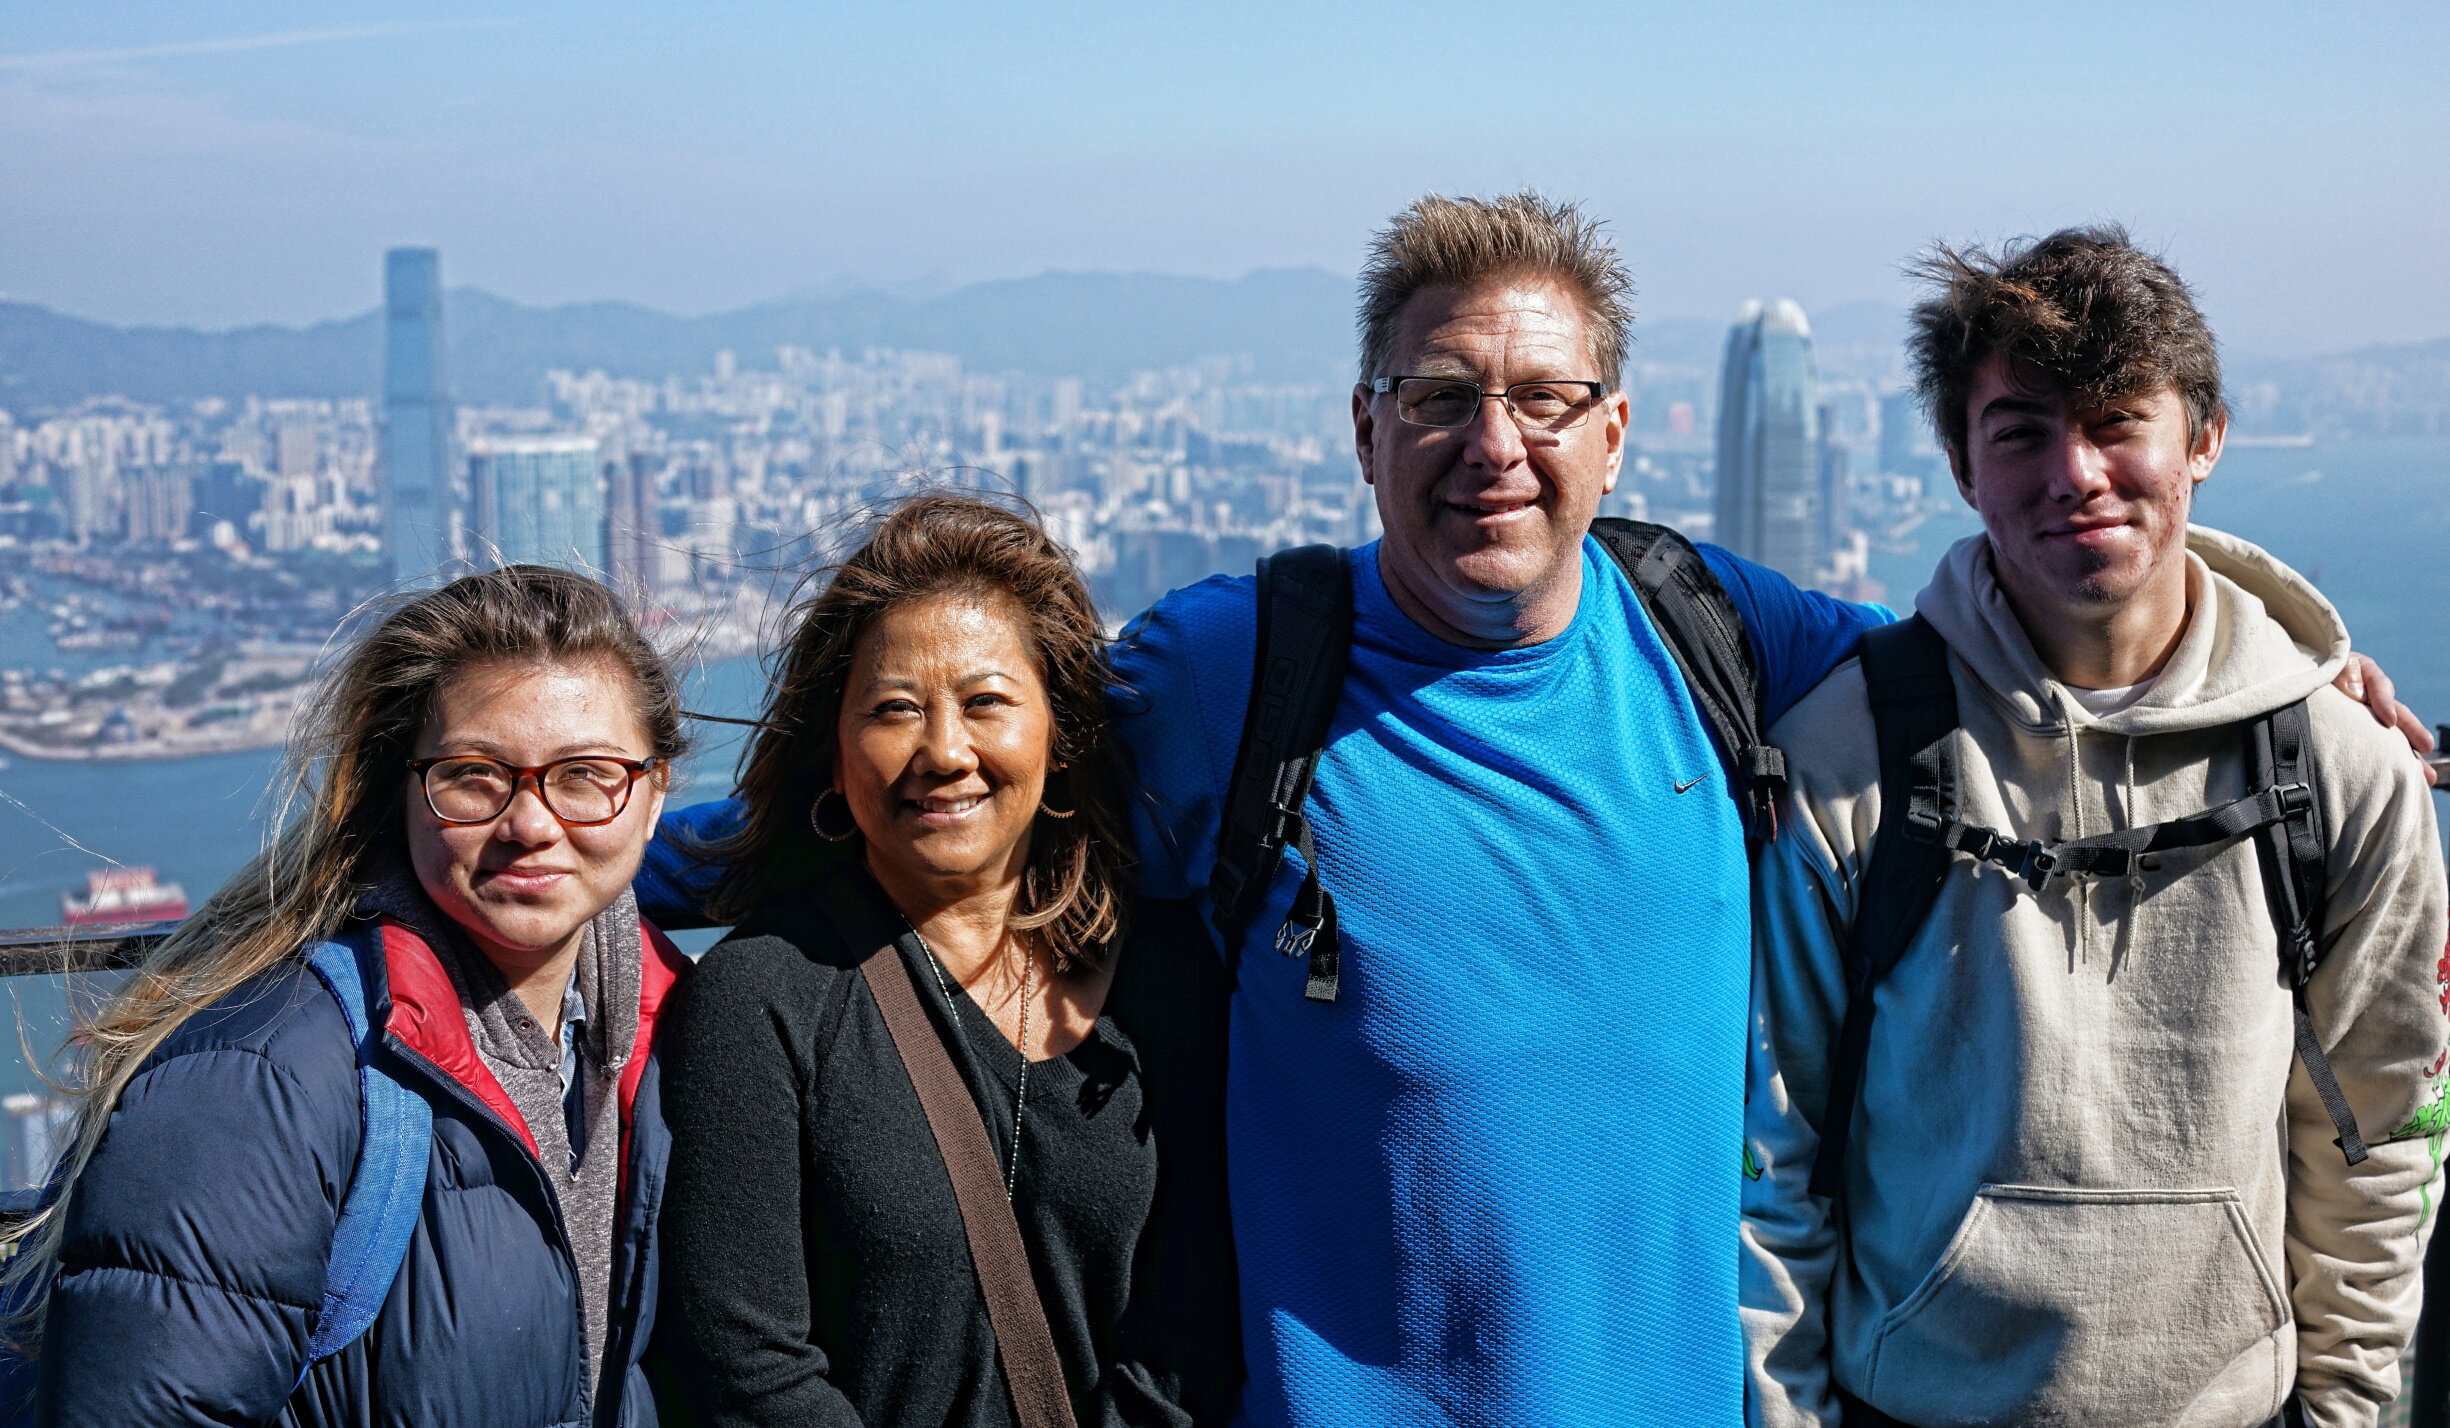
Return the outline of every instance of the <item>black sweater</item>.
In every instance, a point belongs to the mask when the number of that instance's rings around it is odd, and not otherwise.
[[[863,871],[841,866],[818,876],[809,891],[774,900],[708,954],[689,983],[663,1046],[665,1107],[675,1140],[663,1222],[671,1419],[728,1425],[1005,1426],[1014,1421],[951,1185],[914,1091],[858,965],[887,944],[905,960],[941,1035],[960,1013],[950,1047],[1001,1158],[1010,1154],[1019,1053],[954,983],[949,1003],[908,924]],[[1013,1205],[1082,1425],[1188,1424],[1167,1376],[1120,1351],[1135,1256],[1155,1192],[1156,1158],[1134,1045],[1105,1017],[1077,1049],[1031,1066]]]

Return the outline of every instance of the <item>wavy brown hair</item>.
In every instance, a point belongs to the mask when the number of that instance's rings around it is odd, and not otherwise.
[[[1016,905],[1015,928],[1037,931],[1057,957],[1096,967],[1121,929],[1128,860],[1117,799],[1118,780],[1105,712],[1105,636],[1087,588],[1069,555],[1048,536],[1033,512],[966,493],[931,492],[912,497],[881,518],[851,556],[817,576],[822,589],[794,609],[762,723],[740,768],[739,795],[745,806],[745,825],[717,853],[731,865],[713,909],[718,918],[738,922],[765,899],[794,887],[826,861],[862,844],[829,849],[810,828],[814,801],[835,783],[840,709],[860,637],[892,609],[947,595],[990,602],[1017,612],[1049,698],[1054,726],[1051,762],[1062,767],[1078,812],[1071,819],[1037,819]]]
[[[470,669],[507,662],[600,664],[626,676],[655,757],[669,761],[686,751],[676,682],[609,589],[586,576],[544,566],[519,565],[464,577],[406,601],[349,650],[304,705],[286,755],[284,814],[267,847],[161,944],[79,1030],[80,1052],[70,1075],[77,1117],[59,1176],[65,1188],[42,1213],[0,1231],[0,1250],[10,1250],[4,1279],[17,1290],[7,1333],[30,1352],[48,1294],[68,1200],[125,1088],[145,1061],[191,1017],[339,930],[369,886],[387,870],[406,866],[407,763],[445,685]],[[229,1147],[231,1154],[291,1154],[290,1146]]]

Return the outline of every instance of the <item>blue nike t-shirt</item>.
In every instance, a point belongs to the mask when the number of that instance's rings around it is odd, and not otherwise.
[[[1348,555],[1356,603],[1350,670],[1308,806],[1323,876],[1338,901],[1343,951],[1339,1000],[1305,1000],[1306,964],[1271,948],[1304,871],[1289,850],[1242,948],[1232,1011],[1226,1130],[1249,1376],[1243,1416],[1252,1425],[1738,1423],[1743,1410],[1736,1249],[1749,949],[1747,866],[1739,821],[1703,722],[1629,583],[1595,542],[1585,539],[1583,597],[1570,627],[1542,645],[1496,651],[1459,648],[1425,633],[1391,602],[1371,544]],[[1142,779],[1134,817],[1145,894],[1206,900],[1214,837],[1243,722],[1255,644],[1255,581],[1217,577],[1169,595],[1130,628],[1116,649],[1118,730]],[[1707,545],[1701,551],[1745,617],[1764,676],[1767,723],[1812,687],[1887,610],[1832,601]]]

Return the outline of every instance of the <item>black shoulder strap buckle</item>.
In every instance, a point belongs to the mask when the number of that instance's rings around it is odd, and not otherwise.
[[[1344,683],[1351,637],[1352,597],[1344,550],[1317,544],[1283,551],[1260,560],[1257,575],[1257,630],[1251,691],[1236,760],[1221,812],[1210,890],[1215,921],[1229,967],[1238,961],[1240,942],[1289,843],[1296,845],[1309,869],[1291,919],[1275,940],[1280,949],[1295,948],[1311,957],[1311,998],[1332,1001],[1336,984],[1338,941],[1331,897],[1323,886],[1303,809]]]

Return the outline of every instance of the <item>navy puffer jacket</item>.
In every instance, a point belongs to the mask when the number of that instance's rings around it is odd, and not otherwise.
[[[337,1003],[302,961],[282,964],[186,1022],[132,1079],[69,1203],[67,1230],[38,1365],[34,1416],[43,1425],[450,1425],[454,1428],[653,1428],[656,1412],[639,1368],[657,1295],[655,1222],[669,1154],[652,1037],[657,1015],[687,962],[649,926],[637,1044],[623,1076],[623,1196],[616,1223],[607,1391],[591,1410],[582,1306],[559,1211],[520,1115],[474,1051],[452,982],[431,950],[401,924],[383,923],[383,972],[369,990],[389,1069],[433,1106],[433,1144],[420,1222],[378,1320],[352,1345],[316,1365],[294,1391],[324,1287],[325,1258],[360,1144],[360,1099],[349,1034]]]

